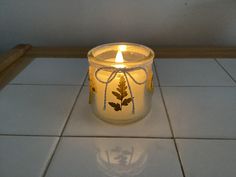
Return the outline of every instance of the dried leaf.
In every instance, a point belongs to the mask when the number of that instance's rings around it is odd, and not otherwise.
[[[148,76],[146,85],[147,91],[150,91],[148,92],[153,93],[154,88],[153,79],[153,75],[152,68],[149,68],[148,71]]]
[[[93,80],[94,78],[93,79],[93,74],[92,73],[94,72],[94,68],[90,66],[89,69],[89,104],[91,104],[94,96],[94,92],[95,94],[96,92],[95,84]]]
[[[112,91],[112,93],[115,97],[116,96],[117,99],[122,100],[122,94],[121,96],[118,92]]]
[[[127,98],[129,99],[124,99],[122,103],[122,105],[127,106],[132,100],[132,98]]]
[[[119,103],[117,103],[109,102],[109,105],[113,107],[115,111],[120,111],[121,109],[121,107]]]
[[[116,88],[118,92],[121,92],[121,89],[120,88]]]
[[[128,106],[128,105],[132,100],[132,98],[123,99],[128,96],[128,92],[126,91],[128,87],[127,88],[126,81],[126,80],[124,76],[121,76],[119,81],[118,88],[115,89],[119,92],[113,91],[112,90],[112,94],[119,100],[120,100],[120,104],[118,103],[109,102],[109,105],[114,108],[115,111],[119,111],[122,110],[122,106]]]
[[[122,99],[128,95],[128,94],[126,90],[127,89],[125,77],[123,76],[121,76],[120,79],[117,90],[120,92],[121,98],[120,100],[124,100]]]
[[[127,96],[128,95],[127,91],[124,91],[122,97],[123,95],[123,98]]]

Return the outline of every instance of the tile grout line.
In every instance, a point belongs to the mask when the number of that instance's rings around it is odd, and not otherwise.
[[[142,136],[111,136],[95,135],[83,135],[79,136],[75,135],[63,135],[62,137],[68,138],[67,137],[83,138],[105,138],[110,139],[108,138],[120,139],[118,138],[127,139],[125,138],[130,139],[174,139],[171,137],[158,137]]]
[[[155,60],[153,62],[154,68],[154,72],[156,76],[158,84],[158,87],[161,87],[160,81],[157,73],[157,68]]]
[[[179,88],[183,87],[182,88],[188,87],[187,88],[195,87],[200,88],[198,87],[202,88],[201,87],[205,88],[220,87],[236,87],[236,85],[229,86],[231,85],[228,86],[224,85],[226,86],[221,85],[217,85],[213,86],[212,84],[212,86],[202,85],[195,85],[197,86],[191,85],[175,85],[177,86],[173,85],[168,85],[170,86],[159,86],[163,88],[168,87],[166,88],[171,87],[181,87]]]
[[[114,136],[96,135],[62,135],[63,136],[55,135],[39,135],[21,134],[1,134],[0,132],[0,138],[1,136],[16,137],[44,137],[61,138],[59,137],[66,138],[70,137],[77,138],[111,138],[125,138],[142,139],[173,139],[173,137],[161,137],[141,136]],[[204,137],[175,137],[175,139],[179,139],[194,140],[227,140],[236,140],[236,138],[222,138]]]
[[[182,173],[183,177],[187,176],[185,174],[183,165],[180,155],[177,145],[176,139],[175,138],[173,129],[169,115],[166,104],[164,98],[161,86],[160,88],[160,92],[162,100],[166,114],[170,128],[172,136],[173,136],[173,140],[174,144],[177,154],[178,160],[179,160]]]
[[[154,63],[155,68],[154,66],[154,68],[156,76],[158,83],[161,96],[161,97],[164,107],[167,118],[170,128],[170,129],[173,139],[174,144],[176,151],[180,166],[183,177],[186,177],[182,161],[180,155],[177,145],[176,140],[174,134],[173,128],[171,122],[167,108],[164,98],[162,88],[160,82],[160,80],[158,76],[157,68],[155,64],[155,61]]]
[[[12,86],[16,85],[25,86],[87,86],[89,85],[75,84],[31,84],[15,83],[10,83],[7,85],[12,85]],[[161,86],[158,85],[154,87],[236,87],[236,85],[227,85],[229,86],[225,85],[165,85]]]
[[[45,168],[41,176],[41,177],[45,177],[47,172],[52,160],[57,149],[59,145],[61,138],[62,137],[58,137],[58,140],[52,153],[51,154],[51,155],[48,160]]]
[[[48,171],[50,165],[52,161],[58,147],[63,137],[64,136],[62,136],[69,120],[73,111],[77,101],[82,90],[87,77],[88,71],[87,72],[84,78],[82,85],[79,90],[75,98],[74,102],[70,111],[68,115],[65,123],[60,134],[59,139],[55,147],[53,152],[50,157],[42,175],[42,177],[45,177]]]
[[[231,75],[219,61],[215,58],[214,57],[215,62],[224,70],[227,74],[234,82],[235,84],[236,82],[236,81],[233,77],[232,75],[231,77]]]
[[[191,137],[175,137],[175,139],[179,139],[194,140],[224,140],[222,141],[226,140],[224,141],[229,140],[236,140],[236,138],[205,138]]]
[[[66,121],[63,127],[61,132],[60,136],[61,138],[63,134],[68,123],[72,113],[75,107],[77,101],[83,88],[84,88],[84,84],[86,80],[88,73],[88,71],[85,76],[82,84],[75,98],[74,104],[73,104],[68,116]]]
[[[27,85],[32,86],[82,86],[82,84],[55,84],[41,83],[10,83],[7,85],[24,85],[22,86],[26,85],[27,87]]]
[[[57,138],[61,136],[55,135],[44,135],[34,134],[36,135],[30,134],[5,134],[7,133],[3,134],[5,133],[0,133],[0,136],[12,136],[27,137],[53,137]]]
[[[0,138],[1,136],[18,137],[55,137],[53,138],[68,137],[85,138],[126,138],[143,139],[173,139],[173,137],[169,137],[147,136],[115,136],[97,135],[61,135],[63,136],[55,135],[44,135],[34,134],[36,135],[30,134],[8,134],[0,133]],[[220,138],[214,137],[175,137],[175,139],[181,139],[198,140],[236,140],[236,138],[224,138],[218,137]]]

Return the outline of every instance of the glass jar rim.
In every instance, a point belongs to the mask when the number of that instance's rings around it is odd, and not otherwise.
[[[115,61],[99,60],[97,58],[98,55],[107,51],[110,51],[114,50],[117,46],[117,52],[120,45],[121,46],[129,46],[129,48],[134,48],[134,52],[135,50],[135,48],[141,50],[145,53],[148,55],[146,55],[142,54],[146,57],[143,57],[142,59],[130,61],[126,61],[122,62],[125,64],[127,63],[130,65],[134,65],[136,66],[141,65],[145,65],[149,63],[152,63],[155,55],[153,50],[150,48],[146,46],[139,44],[135,43],[123,42],[118,42],[116,43],[109,43],[100,45],[93,48],[89,51],[87,55],[90,63],[92,63],[100,65],[112,65],[117,64]]]

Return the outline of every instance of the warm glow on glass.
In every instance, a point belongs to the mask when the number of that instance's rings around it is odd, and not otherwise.
[[[121,51],[118,51],[116,55],[115,62],[118,63],[123,63],[124,62],[123,55]]]
[[[127,47],[126,45],[119,45],[118,49],[119,47],[119,51],[126,51]]]
[[[122,52],[119,50],[116,55],[115,62],[118,63],[123,63],[124,61]],[[117,68],[123,68],[126,66],[122,64],[118,64],[114,66]],[[120,45],[119,47],[121,47]]]

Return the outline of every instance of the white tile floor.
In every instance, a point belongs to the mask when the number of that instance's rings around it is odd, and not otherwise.
[[[101,120],[96,118],[91,111],[90,107],[87,103],[89,94],[88,93],[88,88],[84,87],[72,113],[71,117],[67,125],[65,130],[64,135],[69,136],[113,136],[150,137],[171,137],[170,126],[169,128],[168,122],[163,104],[161,99],[159,87],[156,88],[153,97],[153,108],[146,118],[138,122],[129,125],[121,126],[116,126],[108,124]],[[145,131],[139,131],[143,129]]]
[[[234,177],[236,174],[236,140],[185,140],[177,140],[178,147],[183,164],[186,176],[189,177],[193,177],[197,176],[204,177]]]
[[[51,58],[37,58],[20,73],[11,83],[20,84],[43,84],[74,85],[82,85],[87,72],[88,64],[87,60],[74,59],[70,58],[63,59],[63,58],[59,59]],[[43,73],[42,71],[43,68]]]
[[[56,146],[56,144],[59,138],[55,137],[37,137],[15,136],[0,136],[0,176],[3,177],[41,177],[43,174],[45,169]]]
[[[102,138],[81,138],[71,137],[69,138],[63,138],[56,152],[48,171],[47,177],[83,176],[90,177],[100,177],[109,176],[113,177],[120,176],[154,177],[159,176],[178,177],[182,176],[178,159],[174,144],[171,140],[142,139],[128,138],[121,139],[117,138],[112,139],[110,138],[106,139]]]
[[[185,137],[192,138],[190,137],[199,138],[197,137],[206,138],[236,138],[236,87],[164,87],[163,90],[164,97],[175,135],[177,137]]]
[[[216,63],[214,59],[178,59],[178,61],[175,60],[177,59],[158,59],[160,60],[156,60],[156,64],[159,76],[161,86],[234,86],[235,84],[234,82],[222,68]]]
[[[234,59],[169,59],[155,60],[161,87],[157,87],[154,93],[152,111],[145,120],[126,126],[115,126],[103,122],[91,114],[87,100],[88,90],[86,85],[87,61],[82,59],[61,59],[37,58],[0,92],[0,177],[41,176],[45,177],[62,176],[145,176],[149,177],[158,176],[197,177],[216,176],[235,177],[236,153],[236,88],[235,75],[236,67]],[[158,83],[156,78],[156,87]]]
[[[225,59],[221,60],[223,59],[219,59],[217,60],[225,70],[230,75],[235,82],[236,80],[236,68],[235,70],[236,66],[236,60],[234,59]]]
[[[0,93],[0,134],[12,134],[35,135],[60,135],[63,127],[65,123],[75,99],[75,98],[79,91],[80,86],[66,86],[32,85],[7,85]]]

